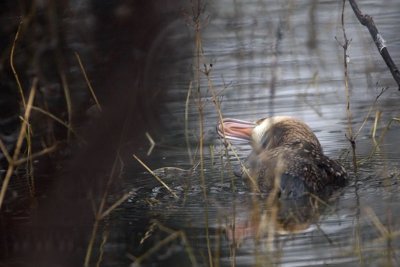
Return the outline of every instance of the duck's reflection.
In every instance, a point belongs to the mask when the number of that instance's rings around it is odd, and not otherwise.
[[[249,239],[260,240],[269,237],[273,237],[277,235],[284,235],[302,233],[315,229],[320,217],[330,206],[328,201],[333,191],[330,191],[318,196],[310,194],[294,199],[281,199],[277,198],[272,200],[267,197],[254,197],[248,201],[240,201],[236,206],[234,215],[227,216],[227,223],[224,227],[227,239],[232,244],[239,246],[244,240]]]

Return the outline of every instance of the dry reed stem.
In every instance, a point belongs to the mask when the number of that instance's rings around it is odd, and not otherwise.
[[[100,222],[96,217],[92,230],[91,237],[89,241],[88,247],[86,253],[84,261],[84,267],[88,267],[90,263],[90,259],[92,252],[94,243],[96,236],[97,230],[99,226],[99,222]]]
[[[210,73],[211,69],[207,69],[206,67],[204,72],[207,78],[208,86],[210,92],[211,92],[212,96],[212,100],[216,109],[220,123],[221,122],[223,121],[223,116],[221,110],[221,104],[217,97],[212,81],[210,78]],[[253,191],[258,192],[259,192],[259,190],[258,185],[256,181],[250,174],[247,168],[246,168],[236,152],[233,148],[231,144],[226,138],[223,123],[221,123],[222,131],[223,135],[224,143],[228,145],[235,156],[239,161],[241,165],[243,170],[248,178],[251,182]]]
[[[180,237],[182,241],[185,245],[186,252],[192,264],[192,266],[197,266],[197,262],[191,247],[189,244],[187,237],[184,231],[180,230],[178,232],[180,233]],[[176,230],[174,230],[165,226],[156,220],[154,220],[154,223],[158,226],[160,230],[171,234],[174,232],[176,232]]]
[[[376,136],[376,131],[378,127],[378,123],[381,117],[382,112],[379,110],[377,110],[375,114],[374,124],[373,126],[372,133],[372,137],[374,141]]]
[[[102,261],[104,253],[104,248],[108,238],[109,232],[106,230],[104,230],[103,233],[102,240],[99,251],[99,255],[96,265],[96,267],[100,267],[102,265],[100,265]]]
[[[133,153],[133,157],[155,178],[156,178],[156,180],[162,184],[177,200],[178,198],[178,197],[174,191],[158,176],[142,161],[134,154]]]
[[[369,207],[365,207],[364,210],[366,214],[369,218],[374,226],[376,227],[379,232],[381,236],[380,237],[375,239],[370,242],[372,248],[364,248],[364,252],[367,252],[372,251],[370,252],[376,251],[377,243],[384,244],[385,244],[390,247],[389,248],[388,249],[390,253],[393,248],[391,248],[392,244],[393,246],[392,240],[393,242],[396,238],[400,236],[400,231],[391,231],[390,227],[385,227],[379,219],[374,211]],[[397,265],[396,266],[398,265],[397,259],[395,255],[388,254],[392,256],[392,258],[396,261]],[[387,259],[390,260],[390,258]]]
[[[220,249],[221,247],[221,238],[222,234],[221,231],[221,227],[218,227],[217,229],[215,245],[214,258],[214,263],[213,263],[215,267],[219,267],[220,266],[219,261],[219,259],[221,255]],[[218,216],[217,221],[217,225],[221,225],[220,216]]]
[[[392,118],[387,125],[383,130],[383,131],[380,136],[380,137],[377,142],[376,142],[367,159],[370,159],[376,151],[381,143],[382,143],[383,139],[385,136],[390,127],[393,122],[397,122],[400,123],[400,118],[395,118],[397,117],[393,118]]]
[[[185,133],[185,139],[188,152],[189,159],[191,164],[195,163],[194,162],[194,159],[192,158],[192,154],[189,139],[189,131],[188,127],[189,127],[188,123],[189,111],[189,105],[192,88],[192,81],[190,81],[187,95],[185,105],[184,124],[185,130],[184,135]]]
[[[0,148],[8,163],[10,164],[12,161],[12,159],[5,145],[1,139],[0,140]]]
[[[126,193],[119,199],[106,210],[100,214],[98,219],[101,220],[105,218],[107,216],[115,209],[128,199],[128,198],[132,196],[133,192],[128,192],[130,193]]]
[[[90,258],[92,254],[93,247],[100,221],[105,217],[101,217],[104,215],[103,211],[104,209],[108,193],[115,175],[119,159],[121,161],[119,154],[117,154],[113,163],[113,164],[107,183],[101,199],[100,204],[95,214],[95,219],[90,239],[88,245],[84,261],[84,267],[88,267],[90,263]]]
[[[155,220],[154,220],[152,225],[156,225],[160,230],[169,234],[168,236],[157,243],[143,254],[138,257],[133,258],[135,266],[140,266],[141,262],[148,258],[155,253],[164,246],[173,241],[179,238],[180,238],[185,245],[186,252],[192,264],[192,266],[197,266],[197,262],[187,239],[186,235],[183,231],[179,230],[177,231],[164,226],[159,222]]]
[[[199,120],[199,145],[200,167],[200,180],[203,193],[204,200],[205,206],[204,205],[205,213],[205,231],[207,247],[208,257],[208,262],[209,266],[213,267],[213,259],[212,255],[209,235],[208,214],[208,203],[207,190],[205,181],[204,168],[204,151],[203,153],[204,145],[204,118],[203,109],[204,103],[202,99],[201,92],[200,69],[201,63],[200,63],[203,58],[203,50],[202,45],[201,30],[203,26],[201,19],[202,12],[204,12],[204,6],[202,6],[201,0],[197,0],[196,5],[193,2],[192,9],[192,16],[193,26],[195,34],[195,55],[194,53],[195,63],[194,80],[196,81],[197,95],[197,104]]]
[[[279,209],[277,201],[278,197],[278,193],[280,192],[280,184],[281,176],[283,173],[285,168],[284,163],[281,156],[279,157],[274,172],[274,182],[272,190],[269,193],[266,204],[267,210],[270,210],[269,214],[267,221],[267,243],[269,251],[273,252],[273,242],[275,237],[275,233],[277,218],[278,213]]]
[[[382,237],[388,238],[390,235],[390,233],[380,221],[379,219],[373,210],[369,207],[365,207],[364,210],[371,221],[378,230],[380,233]]]
[[[147,152],[147,156],[151,155],[152,152],[156,144],[152,137],[151,136],[148,132],[145,132],[145,135],[148,140],[149,140],[150,144],[150,146]]]
[[[356,242],[356,246],[355,250],[358,256],[359,260],[359,261],[361,264],[361,266],[364,266],[364,261],[362,248],[360,234],[359,224],[357,224],[356,235],[355,233]]]
[[[140,266],[141,262],[156,252],[164,246],[180,237],[180,232],[178,231],[176,231],[157,243],[156,245],[151,248],[143,254],[135,259],[135,262],[134,262],[136,266]]]
[[[17,166],[26,162],[32,160],[36,158],[50,153],[56,150],[56,149],[58,145],[57,143],[40,151],[35,153],[33,153],[28,157],[23,158],[19,159],[14,162],[14,165]]]
[[[212,81],[210,78],[210,74],[211,68],[209,69],[208,70],[206,66],[205,69],[204,74],[205,74],[207,78],[208,88],[212,95],[212,100],[216,109],[220,123],[221,122],[223,121],[223,117],[221,109],[221,104],[217,97]],[[223,123],[221,123],[221,125],[223,136],[224,143],[227,144],[230,149],[238,160],[242,168],[246,175],[250,180],[252,184],[253,191],[258,192],[259,192],[259,190],[258,185],[256,181],[250,174],[247,168],[246,168],[236,152],[230,142],[226,139],[224,127]]]
[[[211,249],[209,234],[209,229],[208,220],[209,222],[208,213],[208,201],[207,190],[205,181],[204,168],[204,154],[203,150],[204,144],[203,145],[204,137],[204,121],[202,105],[201,102],[198,108],[199,108],[199,129],[200,133],[199,144],[200,166],[200,177],[204,200],[205,206],[205,224],[206,238],[208,255],[209,261],[209,265],[212,267],[213,265],[213,259]],[[199,101],[201,101],[200,98]]]
[[[32,154],[28,157],[22,158],[15,161],[14,160],[14,165],[17,166],[22,164],[30,160],[43,156],[52,152],[57,149],[58,144],[56,143],[49,147],[47,147],[40,151]],[[13,161],[4,144],[2,140],[0,138],[0,147],[1,151],[6,158],[6,159],[9,164]]]
[[[10,57],[10,66],[12,70],[14,76],[17,83],[17,84],[21,98],[23,105],[24,109],[26,109],[26,102],[23,91],[21,83],[17,72],[14,65],[14,54],[16,43],[18,39],[19,35],[23,22],[22,20],[21,20],[14,38],[13,44],[11,48]],[[0,206],[1,208],[1,204]]]
[[[358,130],[354,135],[354,139],[356,139],[359,135],[361,131],[365,125],[373,109],[375,108],[378,101],[378,100],[383,93],[389,88],[387,87],[383,88],[382,88],[380,93],[377,95],[373,103],[370,107],[367,114],[364,119],[362,124],[359,128]]]
[[[27,157],[26,166],[28,181],[28,185],[31,196],[33,196],[35,192],[34,173],[33,169],[34,169],[33,165],[32,152],[32,148],[31,131],[31,127],[29,123],[30,122],[27,122],[27,126],[25,138],[26,138],[26,142],[27,152],[26,150]]]
[[[242,169],[248,178],[251,182],[252,183],[252,187],[253,191],[257,192],[258,194],[260,191],[258,185],[258,184],[255,178],[251,176],[249,171],[247,167],[244,164],[240,158],[236,151],[233,147],[229,141],[226,143],[228,144],[228,148],[231,150],[235,157],[239,162],[242,168]]]
[[[133,194],[133,192],[126,193],[107,209],[103,211],[105,207],[107,196],[115,175],[118,161],[119,161],[122,166],[122,161],[118,153],[114,161],[113,166],[108,179],[100,204],[98,208],[95,212],[95,221],[93,226],[91,235],[85,257],[84,262],[85,267],[89,266],[94,243],[99,225],[101,221]],[[100,254],[101,252],[101,248],[105,245],[102,243],[100,247]],[[98,264],[101,260],[101,254],[98,260]],[[103,240],[102,242],[106,242],[103,235]]]
[[[102,111],[102,109],[97,97],[95,93],[88,77],[85,69],[83,65],[80,57],[78,53],[76,52],[75,51],[75,55],[77,59],[79,65],[81,69],[82,73],[83,74],[88,87],[91,94],[94,100],[99,111]]]
[[[10,162],[5,176],[3,182],[0,193],[0,209],[1,209],[9,182],[16,166],[15,163],[18,159],[26,132],[26,130],[31,112],[32,107],[35,96],[36,88],[38,81],[37,77],[32,81],[32,85],[29,96],[21,126],[19,134],[13,154],[11,162]]]
[[[32,110],[36,111],[45,115],[49,117],[55,121],[59,123],[67,128],[69,132],[73,133],[78,139],[84,143],[86,143],[86,141],[78,134],[75,131],[70,125],[66,123],[56,116],[41,108],[40,107],[32,106]]]
[[[346,111],[348,127],[347,131],[348,135],[347,138],[351,145],[352,149],[352,157],[353,167],[356,173],[357,172],[357,168],[356,147],[355,138],[353,134],[352,123],[352,115],[350,105],[350,96],[348,80],[349,80],[348,73],[348,56],[347,51],[349,47],[351,41],[347,38],[345,26],[344,21],[344,13],[346,0],[343,0],[342,8],[341,21],[344,43],[341,45],[343,49],[343,54],[344,74],[344,78],[346,98]]]
[[[67,78],[64,72],[63,72],[60,67],[60,75],[61,81],[64,91],[65,98],[67,107],[68,117],[68,123],[69,127],[67,128],[68,130],[67,138],[70,139],[70,137],[72,126],[72,103],[71,96],[68,83]]]

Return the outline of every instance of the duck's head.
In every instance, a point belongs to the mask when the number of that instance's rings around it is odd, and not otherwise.
[[[227,118],[217,124],[217,133],[223,138],[234,140],[250,141],[254,150],[257,151],[261,151],[265,149],[270,149],[300,141],[305,141],[315,146],[315,149],[321,149],[320,143],[315,135],[307,125],[301,121],[289,116],[275,116],[271,117],[267,117],[253,122]]]

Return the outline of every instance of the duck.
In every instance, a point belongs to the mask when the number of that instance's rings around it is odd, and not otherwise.
[[[261,192],[270,192],[273,188],[278,188],[278,197],[286,199],[293,199],[312,194],[317,195],[327,189],[344,185],[347,179],[347,173],[345,169],[338,161],[331,159],[323,153],[322,146],[314,133],[306,123],[296,118],[288,116],[271,116],[252,122],[242,120],[226,118],[217,124],[218,135],[225,140],[236,140],[250,142],[252,151],[245,161],[240,165],[239,170],[234,171],[235,175],[250,180],[257,190]]]

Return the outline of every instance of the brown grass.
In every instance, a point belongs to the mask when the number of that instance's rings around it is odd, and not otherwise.
[[[16,166],[17,161],[19,158],[26,132],[28,125],[29,119],[31,112],[36,91],[36,88],[38,80],[34,79],[30,92],[23,119],[22,120],[20,131],[17,140],[16,145],[12,157],[8,155],[9,163],[8,168],[5,176],[3,182],[0,193],[0,209],[1,209],[7,189],[12,175]],[[5,150],[4,145],[2,145],[3,154]]]

